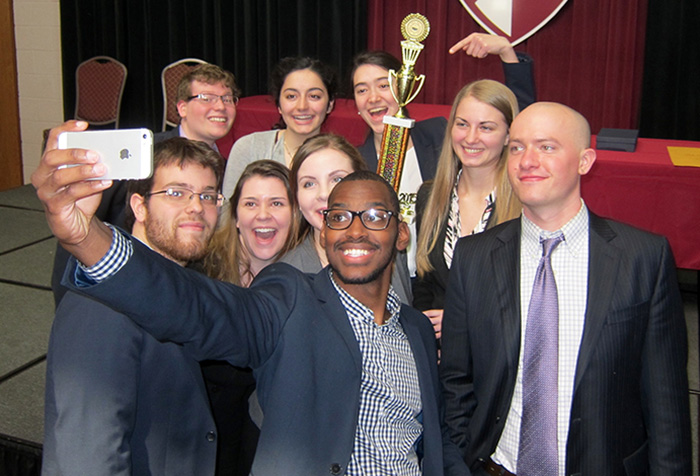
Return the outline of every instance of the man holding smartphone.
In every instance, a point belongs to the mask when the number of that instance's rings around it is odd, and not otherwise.
[[[95,301],[67,291],[57,310],[51,334],[47,359],[44,449],[42,475],[72,474],[215,474],[217,436],[198,362],[184,352],[181,346],[156,340],[123,315]],[[223,198],[218,192],[223,170],[222,157],[202,142],[175,138],[156,145],[154,159],[154,172],[151,178],[129,182],[126,224],[139,240],[158,253],[182,266],[203,256],[215,228]]]

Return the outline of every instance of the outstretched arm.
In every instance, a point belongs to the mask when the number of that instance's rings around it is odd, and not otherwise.
[[[87,129],[88,123],[81,121],[69,121],[51,130],[45,151],[39,166],[32,175],[31,180],[44,207],[48,224],[61,245],[85,265],[91,266],[97,263],[108,251],[112,240],[112,231],[103,223],[94,217],[101,199],[101,192],[111,186],[112,181],[87,180],[105,175],[107,168],[99,162],[99,155],[95,152],[82,149],[57,150],[59,133],[66,131],[81,131]]]
[[[504,63],[517,63],[519,60],[513,48],[508,40],[504,37],[483,33],[473,33],[458,42],[449,49],[449,54],[454,54],[461,50],[470,56],[477,58],[484,58],[490,54],[498,54]]]

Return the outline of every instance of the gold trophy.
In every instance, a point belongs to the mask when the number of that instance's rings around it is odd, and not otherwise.
[[[425,46],[420,43],[429,35],[430,27],[427,17],[414,13],[405,17],[401,24],[401,32],[405,40],[401,42],[402,52],[402,68],[398,73],[393,70],[389,70],[389,81],[392,94],[399,106],[399,110],[395,116],[384,116],[383,121],[385,125],[380,151],[377,173],[382,176],[398,191],[411,128],[415,125],[415,120],[408,118],[405,106],[413,101],[422,88],[425,80],[425,75],[416,76],[414,67],[419,55]]]

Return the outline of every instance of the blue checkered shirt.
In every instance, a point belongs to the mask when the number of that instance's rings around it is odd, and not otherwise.
[[[400,300],[392,289],[388,292],[387,309],[392,317],[383,325],[376,325],[372,311],[363,305],[338,286],[331,273],[331,279],[345,309],[359,345],[362,357],[362,371],[359,414],[353,450],[346,474],[350,476],[362,475],[413,476],[422,474],[416,450],[423,432],[421,394],[415,362],[409,342],[399,320]]]

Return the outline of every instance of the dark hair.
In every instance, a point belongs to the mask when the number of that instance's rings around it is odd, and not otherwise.
[[[270,74],[270,79],[269,86],[270,94],[279,108],[281,91],[285,80],[290,73],[301,70],[308,69],[314,72],[319,76],[325,87],[330,101],[335,99],[337,92],[337,76],[334,70],[320,60],[308,57],[286,57],[279,61]]]
[[[196,67],[182,77],[177,88],[177,101],[187,101],[192,94],[191,86],[194,81],[199,81],[207,84],[214,85],[222,83],[232,91],[232,95],[239,99],[241,95],[241,91],[236,84],[234,75],[232,73],[212,64],[207,63]]]
[[[372,50],[359,53],[353,57],[351,70],[349,78],[348,93],[349,98],[354,96],[354,75],[359,67],[367,64],[377,66],[385,69],[388,71],[392,69],[398,73],[402,66],[402,64],[400,60],[388,52],[381,50]]]
[[[217,191],[220,187],[224,168],[224,161],[220,154],[212,149],[209,145],[201,141],[190,140],[183,137],[175,137],[156,144],[154,148],[153,165],[153,173],[146,179],[129,181],[127,185],[127,191],[124,223],[127,230],[131,230],[136,220],[130,205],[131,196],[136,193],[144,197],[146,202],[150,198],[146,195],[152,190],[155,174],[162,167],[173,165],[181,167],[190,164],[196,164],[213,171],[216,179]]]
[[[233,191],[227,212],[222,215],[216,231],[209,244],[208,252],[203,261],[203,266],[207,275],[213,278],[241,285],[246,274],[250,279],[254,277],[251,272],[248,251],[243,247],[236,224],[238,216],[237,210],[244,184],[251,178],[256,176],[268,178],[276,178],[284,184],[291,211],[290,229],[286,240],[277,257],[281,257],[296,245],[296,231],[295,227],[298,222],[296,218],[300,213],[295,204],[289,181],[289,170],[285,165],[271,160],[260,160],[248,164],[242,173]]]
[[[400,205],[397,193],[396,192],[386,179],[374,172],[367,170],[358,170],[342,178],[340,182],[365,181],[371,181],[381,183],[388,192],[389,194],[390,204],[392,211],[398,215],[400,212]],[[334,187],[329,196],[328,203],[331,204],[331,198],[335,189]]]

